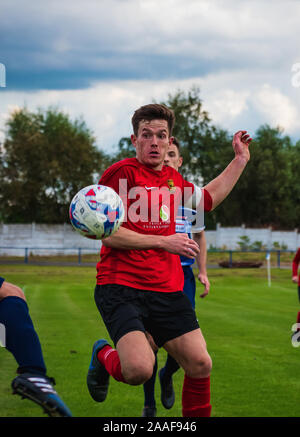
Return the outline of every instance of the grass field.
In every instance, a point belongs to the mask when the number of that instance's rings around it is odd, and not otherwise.
[[[291,271],[286,269],[272,269],[272,286],[268,287],[266,269],[212,269],[208,271],[211,284],[210,296],[200,300],[198,288],[196,306],[198,318],[207,342],[207,346],[213,360],[212,383],[212,417],[298,417],[300,413],[300,349],[291,345],[291,327],[295,323],[299,306],[295,284],[291,283]],[[141,386],[133,387],[111,380],[108,397],[104,403],[98,405],[89,396],[85,380],[93,343],[97,338],[108,337],[93,300],[93,292],[95,281],[95,269],[91,267],[65,267],[22,265],[0,265],[0,275],[24,288],[31,315],[40,338],[49,375],[56,377],[56,389],[72,411],[75,417],[139,417],[143,406],[143,390]],[[29,401],[11,395],[10,384],[15,375],[16,364],[11,354],[5,348],[0,348],[0,417],[17,417],[44,416],[39,407]],[[176,400],[172,410],[165,410],[160,403],[160,386],[156,385],[158,417],[181,417],[181,392],[183,373],[180,369],[174,377]],[[166,355],[163,349],[158,353],[159,367],[163,365]]]

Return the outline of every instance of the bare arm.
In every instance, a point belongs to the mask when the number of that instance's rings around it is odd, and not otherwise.
[[[204,285],[204,291],[200,296],[200,297],[204,297],[209,293],[210,285],[207,275],[206,265],[207,263],[207,254],[206,239],[204,231],[201,231],[203,232],[193,234],[193,238],[194,240],[198,245],[200,250],[198,254],[196,256],[196,262],[199,270],[198,277],[199,281]]]
[[[172,253],[185,256],[189,258],[193,258],[199,253],[199,248],[197,243],[189,238],[187,234],[175,234],[167,236],[143,234],[138,233],[121,226],[117,232],[111,236],[102,240],[103,246],[121,250],[139,250],[158,249],[162,249]]]
[[[229,194],[237,182],[248,162],[250,158],[249,145],[252,140],[247,133],[247,131],[239,131],[234,135],[232,144],[235,154],[234,158],[220,175],[207,184],[204,188],[208,191],[211,196],[213,201],[212,205],[212,209],[216,208]]]

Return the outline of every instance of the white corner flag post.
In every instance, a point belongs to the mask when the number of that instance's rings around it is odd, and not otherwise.
[[[270,288],[271,284],[271,274],[270,257],[270,252],[267,252],[266,255],[267,265],[268,281],[268,285]]]

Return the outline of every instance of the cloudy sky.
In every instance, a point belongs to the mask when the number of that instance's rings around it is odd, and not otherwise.
[[[187,91],[194,85],[200,88],[204,109],[208,111],[213,122],[232,133],[239,129],[247,129],[253,134],[260,125],[267,123],[273,126],[281,126],[295,141],[300,138],[300,0],[294,0],[119,0],[1,0],[0,31],[0,129],[2,129],[10,111],[25,105],[31,110],[56,106],[70,115],[72,119],[82,117],[96,137],[99,148],[112,151],[120,138],[131,134],[130,118],[136,108],[153,100],[164,100],[179,89]]]

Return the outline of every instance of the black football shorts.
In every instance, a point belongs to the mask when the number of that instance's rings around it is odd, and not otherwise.
[[[168,341],[199,328],[195,313],[187,296],[181,291],[168,293],[162,292],[140,290],[121,285],[113,284],[106,285],[97,285],[95,289],[95,302],[111,338],[116,346],[119,339],[126,334],[133,331],[149,332],[152,336],[157,346],[161,347]]]

